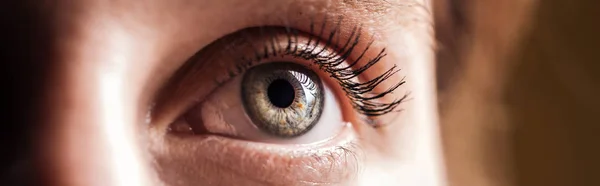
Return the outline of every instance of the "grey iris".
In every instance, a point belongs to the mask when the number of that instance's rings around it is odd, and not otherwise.
[[[323,86],[318,76],[311,70],[301,65],[294,63],[278,62],[255,66],[246,71],[243,77],[241,90],[241,95],[246,111],[248,115],[256,126],[263,131],[273,136],[285,138],[297,137],[307,132],[316,124],[320,117],[323,107]]]

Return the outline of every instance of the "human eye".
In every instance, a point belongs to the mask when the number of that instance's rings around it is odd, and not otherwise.
[[[283,27],[261,27],[245,29],[224,37],[206,48],[219,51],[200,52],[193,61],[200,60],[208,60],[222,64],[221,76],[217,76],[215,89],[174,123],[169,130],[176,133],[201,134],[214,134],[260,142],[285,143],[313,143],[334,137],[348,122],[353,120],[352,115],[342,113],[342,103],[354,107],[354,111],[366,115],[380,115],[393,110],[402,100],[395,100],[389,103],[377,103],[371,101],[390,93],[403,83],[401,82],[383,92],[376,94],[369,94],[371,90],[388,77],[393,75],[399,70],[393,67],[378,77],[369,81],[359,81],[359,75],[384,57],[386,52],[382,49],[375,57],[368,59],[364,57],[370,46],[368,45],[360,51],[361,55],[354,61],[349,62],[348,55],[354,51],[361,38],[360,28],[354,27],[347,40],[339,41],[342,46],[337,49],[332,44],[339,32],[336,28],[327,35],[332,36],[323,41],[311,34]],[[365,64],[357,64],[364,58]],[[211,68],[206,71],[218,71]],[[199,72],[204,75],[210,72]]]
[[[364,158],[360,133],[387,125],[382,119],[388,114],[400,111],[399,106],[407,99],[407,94],[398,90],[405,82],[399,73],[401,69],[395,64],[381,63],[388,54],[384,46],[360,24],[338,17],[324,16],[320,19],[310,17],[298,24],[277,24],[241,28],[219,37],[193,55],[173,75],[162,89],[152,110],[151,118],[160,118],[153,121],[151,135],[161,136],[156,144],[164,144],[151,149],[158,154],[157,163],[159,174],[168,182],[180,181],[186,184],[208,183],[217,185],[238,183],[285,184],[341,184],[356,178]],[[176,112],[170,118],[157,115]]]

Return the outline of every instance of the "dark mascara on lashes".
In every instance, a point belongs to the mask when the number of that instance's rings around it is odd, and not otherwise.
[[[383,92],[373,93],[374,89],[383,82],[401,70],[395,65],[386,71],[372,79],[364,82],[359,82],[353,79],[361,74],[380,61],[386,56],[386,52],[385,48],[380,51],[377,56],[371,59],[364,65],[358,68],[354,68],[362,59],[364,55],[370,48],[374,41],[370,41],[357,59],[345,66],[341,67],[360,42],[362,31],[361,26],[355,26],[352,31],[349,37],[341,48],[335,47],[331,47],[341,43],[339,38],[341,18],[337,21],[336,26],[329,32],[323,48],[319,51],[315,51],[318,46],[326,28],[327,18],[323,22],[321,28],[317,36],[315,36],[314,20],[310,24],[310,32],[308,35],[308,40],[304,45],[311,46],[304,49],[298,49],[298,36],[300,31],[296,29],[288,27],[284,27],[287,40],[287,46],[283,47],[277,41],[280,39],[274,36],[260,49],[248,42],[254,49],[254,59],[250,58],[243,58],[241,63],[236,66],[237,73],[240,73],[257,62],[269,57],[269,56],[286,55],[311,61],[333,77],[347,94],[354,109],[359,113],[369,118],[384,115],[394,111],[400,104],[406,100],[407,94],[390,102],[381,102],[377,100],[389,94],[405,83],[404,78]],[[333,48],[335,52],[326,56],[321,55],[328,48]],[[271,29],[270,27],[260,27],[261,31]],[[332,40],[337,37],[337,44]]]

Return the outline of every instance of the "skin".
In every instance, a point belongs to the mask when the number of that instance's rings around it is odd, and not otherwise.
[[[291,1],[275,1],[255,7],[239,3],[234,6],[206,1],[143,1],[23,1],[0,1],[0,20],[8,26],[0,30],[0,56],[3,62],[3,75],[9,74],[2,92],[8,94],[2,117],[1,144],[5,152],[0,153],[0,185],[238,185],[267,184],[248,174],[238,174],[239,170],[221,168],[239,165],[228,160],[242,160],[237,156],[222,157],[211,150],[164,143],[168,135],[155,127],[165,127],[170,123],[159,121],[177,117],[179,104],[152,115],[150,122],[146,122],[148,107],[155,101],[158,90],[189,56],[217,38],[251,24],[262,25],[270,19],[246,15],[242,9],[275,14],[287,21],[300,15],[281,16],[283,12],[295,9],[327,10],[330,14],[351,13],[358,17],[347,23],[364,23],[370,27],[369,33],[379,36],[378,45],[387,47],[393,57],[386,58],[400,65],[409,81],[400,91],[410,90],[416,96],[402,106],[402,117],[392,117],[391,126],[375,130],[352,123],[347,138],[360,140],[354,147],[360,170],[346,185],[443,185],[445,181],[437,140],[432,77],[431,24],[429,13],[413,14],[409,6],[386,7],[389,3],[406,4],[402,1],[303,1],[297,6]],[[439,1],[434,2],[434,11],[429,11],[429,2],[417,2],[429,12],[435,12],[437,51],[437,67],[441,128],[449,185],[599,185],[594,168],[598,167],[596,141],[598,90],[597,56],[598,28],[594,21],[598,1],[467,1]],[[187,173],[168,169],[169,160],[180,160],[181,165],[198,168],[184,170],[198,180],[177,178]],[[312,174],[305,170],[285,174],[290,177],[273,177],[284,181]],[[168,147],[191,157],[158,152],[156,147]],[[249,142],[236,149],[245,150],[266,145]],[[223,139],[211,147],[235,148]],[[246,172],[270,172],[255,171],[256,165],[245,161]],[[273,157],[284,157],[269,151],[262,151]],[[338,11],[343,7],[364,11]],[[271,172],[282,165],[272,162]],[[309,149],[326,149],[327,143]],[[311,184],[297,178],[295,184]],[[202,140],[186,138],[191,144]],[[345,116],[348,109],[340,103]],[[421,21],[411,21],[415,14]],[[274,11],[268,7],[285,7]],[[236,8],[241,11],[227,11]]]
[[[243,1],[239,0],[211,1],[206,0],[142,1],[96,1],[92,0],[66,1],[32,5],[45,24],[47,39],[32,51],[46,57],[47,65],[38,81],[42,81],[35,122],[38,127],[34,143],[36,166],[40,169],[42,185],[128,185],[287,185],[291,184],[304,185],[320,184],[343,185],[378,185],[382,184],[432,186],[445,185],[438,131],[434,78],[433,31],[430,1],[391,0],[385,1],[364,0],[358,1],[324,0]],[[403,70],[376,90],[382,90],[405,77],[407,83],[397,90],[397,94],[411,93],[410,100],[400,105],[401,112],[394,112],[380,118],[386,127],[373,128],[355,119],[348,119],[350,124],[340,132],[341,137],[319,145],[292,148],[216,137],[209,140],[194,138],[174,138],[164,131],[180,115],[185,113],[193,96],[208,94],[214,87],[202,85],[189,85],[196,88],[181,96],[162,96],[161,89],[184,63],[194,54],[223,36],[248,27],[270,25],[288,26],[307,31],[311,17],[334,17],[344,16],[341,37],[348,37],[351,25],[363,25],[365,34],[374,38],[374,48],[386,48],[388,56],[364,74],[364,78],[372,78],[395,65]],[[340,162],[335,170],[324,166],[302,166],[306,158],[316,156]],[[351,114],[352,108],[340,101],[340,109],[344,115]],[[353,152],[350,156],[341,152],[338,144]],[[146,115],[153,104],[162,102],[150,114]],[[376,56],[376,50],[370,50],[366,56]],[[289,157],[292,151],[298,153],[296,159]],[[259,160],[271,159],[271,165]],[[333,170],[329,176],[318,176]],[[364,41],[358,47],[366,47]]]

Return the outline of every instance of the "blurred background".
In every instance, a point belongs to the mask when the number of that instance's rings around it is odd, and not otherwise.
[[[450,183],[455,186],[502,186],[506,185],[535,186],[589,186],[600,185],[600,7],[600,1],[588,0],[437,0],[435,4],[437,38],[440,44],[438,50],[438,77],[442,134]]]

